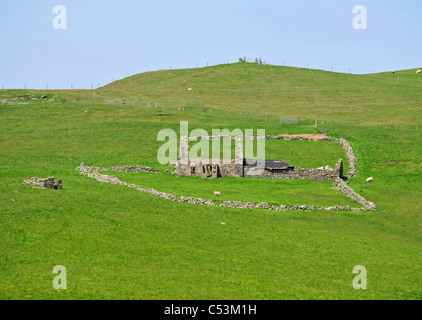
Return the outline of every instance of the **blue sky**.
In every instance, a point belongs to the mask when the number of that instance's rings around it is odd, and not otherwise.
[[[199,0],[157,0],[153,1],[133,0],[2,0],[0,4],[0,86],[7,88],[44,88],[48,82],[49,89],[70,88],[71,83],[76,88],[89,88],[131,75],[149,70],[190,67],[220,64],[226,59],[233,63],[240,57],[262,58],[273,64],[306,67],[308,63],[310,68],[330,70],[331,66],[338,72],[367,73],[422,67],[422,0],[306,0],[285,1],[281,0],[224,0],[203,1]],[[366,30],[354,30],[352,23],[354,18],[353,9],[357,5],[365,5],[368,13],[368,25]],[[67,10],[67,30],[54,30],[52,23],[55,16],[52,11],[55,5],[64,5]]]

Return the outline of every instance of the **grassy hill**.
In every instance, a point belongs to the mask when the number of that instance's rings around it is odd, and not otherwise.
[[[415,69],[397,72],[366,75],[353,75],[314,70],[245,63],[225,65],[207,68],[179,70],[165,70],[137,75],[109,84],[97,92],[98,96],[136,99],[164,104],[188,104],[210,106],[219,109],[256,114],[267,113],[271,116],[300,116],[304,119],[318,119],[343,121],[348,120],[359,123],[380,124],[421,124],[422,115],[420,105],[422,94],[422,85]]]
[[[233,64],[200,69],[161,71],[141,74],[115,82],[95,91],[87,90],[59,90],[55,91],[13,90],[0,91],[0,118],[0,299],[363,299],[422,299],[422,261],[422,146],[421,129],[422,117],[420,104],[422,87],[414,70],[360,76],[312,70],[251,64]],[[268,135],[318,132],[312,125],[317,117],[334,137],[343,137],[351,143],[358,157],[358,177],[349,180],[349,185],[378,206],[377,212],[276,212],[209,207],[172,202],[120,186],[102,184],[79,174],[75,168],[81,163],[106,167],[117,165],[149,165],[161,171],[155,177],[150,174],[116,174],[121,180],[180,195],[199,196],[214,200],[213,191],[222,189],[224,200],[265,201],[269,203],[334,205],[351,203],[342,194],[330,189],[330,184],[310,181],[277,181],[253,179],[220,179],[212,181],[176,176],[164,172],[170,167],[157,164],[157,133],[164,128],[178,129],[180,120],[188,120],[190,128],[266,129]],[[335,143],[285,141],[276,145],[268,144],[267,157],[283,159],[299,167],[333,166],[345,152]],[[35,189],[21,183],[32,176],[61,178],[64,186],[63,191]],[[54,265],[65,265],[68,273],[68,289],[57,292],[52,286]],[[368,289],[356,291],[352,288],[353,268],[362,264],[368,269]],[[279,125],[279,116],[300,116],[302,125]],[[42,100],[11,100],[16,97],[49,95]],[[129,105],[121,106],[115,103],[126,98]],[[372,184],[364,182],[369,175],[375,177]]]
[[[240,112],[256,116],[268,114],[268,117],[299,116],[304,120],[349,121],[355,124],[421,125],[422,113],[420,106],[422,91],[421,75],[416,74],[416,69],[364,75],[347,74],[292,67],[286,67],[248,63],[237,63],[196,69],[164,70],[143,73],[119,80],[94,90],[45,90],[41,91],[7,90],[3,97],[8,96],[7,91],[13,95],[23,95],[28,93],[57,95],[66,101],[81,102],[90,102],[95,97],[96,101],[128,99],[128,104],[155,107],[156,103],[166,108],[180,106],[207,107],[219,110],[232,111],[238,116]]]

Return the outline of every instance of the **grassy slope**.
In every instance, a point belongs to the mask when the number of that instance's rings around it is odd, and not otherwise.
[[[369,75],[353,75],[314,70],[251,64],[233,64],[207,68],[186,70],[160,71],[152,74],[146,73],[118,81],[99,90],[98,96],[129,98],[168,104],[183,103],[201,104],[205,106],[211,106],[221,109],[229,108],[233,110],[256,114],[267,113],[274,116],[300,116],[304,119],[348,120],[362,122],[387,124],[422,124],[415,122],[422,118],[418,102],[422,97],[422,83],[418,83],[418,76],[414,70],[401,71],[394,74],[389,73]],[[399,74],[401,81],[396,81]],[[186,90],[192,87],[192,91]]]
[[[386,73],[359,75],[335,73],[325,71],[244,63],[185,70],[165,70],[140,74],[117,81],[94,91],[97,100],[110,99],[127,99],[129,103],[138,105],[141,101],[145,107],[149,101],[153,107],[156,102],[167,107],[178,105],[211,107],[220,110],[233,110],[237,116],[239,112],[259,116],[267,113],[269,117],[292,116],[299,116],[303,119],[314,120],[346,121],[373,124],[421,125],[422,114],[418,102],[422,97],[422,82],[415,69]],[[93,92],[89,90],[59,91],[50,91],[50,94],[58,93],[64,100],[88,102],[93,98]],[[16,90],[12,94],[34,92],[40,95],[49,92]],[[212,114],[212,117],[223,118],[227,115],[223,112]]]
[[[184,298],[319,299],[422,298],[421,248],[422,170],[422,141],[420,132],[369,127],[330,127],[331,136],[343,137],[350,141],[359,157],[358,165],[359,175],[349,185],[379,206],[377,213],[321,212],[294,212],[278,213],[206,207],[170,202],[123,187],[103,184],[79,175],[75,168],[82,160],[91,165],[142,164],[157,167],[162,172],[166,167],[157,165],[155,155],[158,145],[156,133],[166,127],[177,129],[179,120],[188,120],[192,128],[266,128],[267,134],[316,132],[310,125],[281,127],[274,121],[262,122],[237,117],[238,110],[247,108],[257,114],[296,115],[311,119],[324,115],[328,121],[345,120],[375,123],[421,123],[420,109],[415,109],[421,90],[412,71],[402,73],[400,85],[394,82],[391,74],[360,76],[333,74],[311,70],[250,65],[228,65],[190,72],[202,72],[201,77],[189,77],[191,92],[179,83],[187,71],[173,71],[173,77],[152,78],[150,83],[145,74],[132,79],[133,93],[123,85],[121,91],[104,88],[96,92],[116,99],[120,97],[162,101],[187,100],[187,111],[172,110],[173,117],[156,117],[156,110],[88,104],[89,91],[52,93],[64,98],[70,97],[73,103],[37,102],[18,106],[0,105],[0,204],[0,298],[74,299],[79,298],[139,299]],[[304,157],[310,145],[288,145],[280,150],[280,157],[300,166],[312,166],[327,152],[323,165],[342,156],[342,150],[329,147],[324,151],[313,150],[315,158]],[[235,186],[240,200],[249,192],[259,201],[268,194],[269,202],[280,199],[276,194],[271,194],[267,181],[251,179],[250,186]],[[22,180],[34,176],[46,177],[51,175],[64,179],[64,191],[41,190],[21,185]],[[196,179],[179,185],[162,173],[162,191],[188,191],[200,196],[213,189],[194,189],[205,182]],[[57,293],[51,286],[53,266],[66,265],[68,272],[68,290]],[[305,201],[319,192],[346,201],[343,196],[318,184],[311,192],[281,195],[287,201]],[[368,291],[356,291],[352,289],[353,267],[359,264],[368,268]],[[307,191],[315,184],[306,182],[278,182],[281,191],[289,186]],[[206,115],[196,103],[200,97],[206,105],[214,106],[212,118]],[[212,181],[228,193],[233,180]],[[284,88],[275,81],[277,71],[288,79]],[[141,175],[122,174],[122,178],[142,183]],[[24,91],[5,91],[4,96],[17,96]],[[364,183],[367,176],[375,176],[374,184]],[[271,155],[278,156],[277,147],[269,146]],[[252,86],[262,90],[262,95],[250,91]],[[324,105],[317,110],[309,107],[316,104]],[[194,85],[203,86],[200,94]],[[153,186],[160,190],[159,180]],[[233,110],[224,109],[229,104]]]
[[[287,205],[315,205],[319,206],[340,205],[347,205],[360,207],[357,203],[345,197],[331,189],[332,182],[300,181],[275,181],[264,179],[240,179],[232,178],[212,180],[204,180],[199,177],[175,177],[168,174],[150,174],[114,173],[109,174],[119,177],[123,181],[132,183],[145,188],[153,188],[157,190],[174,194],[178,196],[184,196],[188,195],[209,200],[222,201],[233,201],[252,202],[256,203],[265,202],[276,205],[284,204]],[[217,190],[222,192],[222,197],[217,197],[213,196],[213,192]],[[255,192],[251,192],[251,187],[254,188]]]

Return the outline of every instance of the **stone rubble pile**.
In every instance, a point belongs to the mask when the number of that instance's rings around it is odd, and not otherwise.
[[[50,189],[62,190],[62,180],[57,180],[56,182],[54,177],[51,177],[43,179],[35,177],[30,178],[32,179],[26,180],[22,183],[43,188]]]

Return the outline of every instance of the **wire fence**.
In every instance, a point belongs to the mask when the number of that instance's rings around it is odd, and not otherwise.
[[[153,101],[138,99],[110,99],[97,97],[91,101],[95,104],[105,104],[117,106],[129,106],[138,107],[144,109],[155,110],[160,113],[165,110],[173,112],[193,112],[207,117],[211,114],[214,119],[224,120],[226,122],[234,122],[239,123],[239,120],[245,120],[245,122],[249,122],[253,121],[257,124],[277,124],[281,126],[311,126],[316,128],[320,134],[329,134],[329,131],[335,129],[359,128],[363,129],[369,127],[382,130],[402,130],[421,131],[421,125],[407,124],[378,123],[362,121],[352,121],[348,120],[340,121],[336,121],[312,120],[308,118],[303,118],[299,116],[273,116],[275,114],[246,112],[245,111],[233,112],[228,112],[204,105],[200,101],[199,103],[185,102],[173,102],[175,103]]]
[[[322,135],[328,135],[332,130],[341,129],[358,129],[373,128],[379,130],[404,130],[420,132],[422,126],[415,124],[391,123],[391,121],[386,123],[358,120],[353,121],[349,120],[338,121],[312,120],[307,116],[302,117],[298,116],[282,115],[275,116],[274,114],[250,112],[251,111],[242,111],[224,110],[205,105],[200,101],[177,101],[173,102],[153,101],[149,98],[142,98],[136,97],[128,99],[112,99],[106,96],[100,96],[95,94],[90,98],[86,96],[75,98],[74,96],[53,98],[46,95],[35,98],[31,96],[19,97],[7,100],[0,100],[1,103],[6,103],[12,105],[26,104],[31,103],[33,99],[44,102],[51,101],[70,103],[77,103],[85,106],[94,105],[107,105],[116,107],[123,106],[129,106],[146,110],[154,111],[157,116],[177,116],[182,117],[185,112],[193,113],[200,116],[212,119],[226,125],[238,125],[254,123],[254,127],[281,126],[299,127],[301,126],[314,127]]]
[[[422,125],[410,124],[412,125],[406,124],[376,123],[371,122],[359,121],[348,121],[320,121],[316,127],[319,128],[319,131],[329,132],[330,129],[345,128],[360,128],[364,129],[369,127],[381,130],[403,130],[420,131]]]

